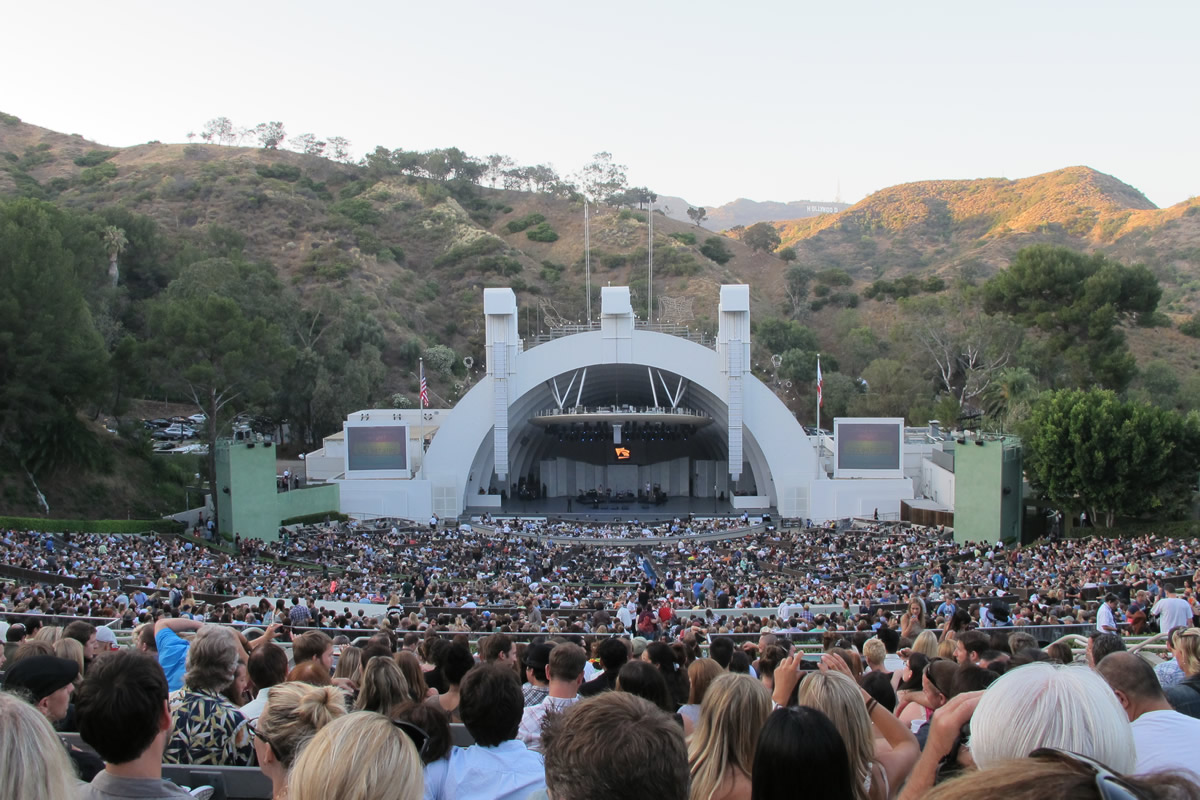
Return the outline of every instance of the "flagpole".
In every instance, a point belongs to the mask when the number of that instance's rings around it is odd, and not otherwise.
[[[821,428],[822,380],[820,365],[820,357],[818,352],[817,357],[817,385],[816,426],[818,442],[818,451],[817,478],[819,479],[824,470],[821,464],[821,457],[823,453],[823,449]]]
[[[420,417],[420,443],[423,454],[425,452],[424,447],[425,421],[424,416],[426,392],[426,386],[423,368],[423,358],[419,358],[419,395]],[[422,469],[423,467],[423,457],[422,459]]]

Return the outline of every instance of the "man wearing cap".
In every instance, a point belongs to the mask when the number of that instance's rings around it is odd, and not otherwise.
[[[4,690],[19,692],[27,696],[31,704],[53,724],[67,717],[74,688],[73,682],[80,672],[76,661],[50,656],[30,656],[21,659],[5,675]],[[66,748],[82,780],[89,781],[105,766],[98,757],[71,747]]]
[[[112,629],[106,626],[101,626],[96,629],[95,639],[97,654],[101,655],[118,650],[115,633]]]

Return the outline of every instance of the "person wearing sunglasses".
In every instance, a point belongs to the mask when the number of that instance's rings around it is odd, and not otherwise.
[[[1047,797],[1062,800],[1193,800],[1200,795],[1200,789],[1178,773],[1153,773],[1130,776],[1119,774],[1095,759],[1057,748],[1038,748],[1029,757],[1007,761],[989,770],[969,773],[940,785],[923,796],[923,800],[1042,800]]]
[[[277,800],[287,797],[288,773],[303,747],[321,728],[347,713],[344,696],[340,690],[332,687],[318,687],[303,683],[286,683],[274,686],[260,717],[250,721],[249,729],[260,769],[272,782],[273,797]]]

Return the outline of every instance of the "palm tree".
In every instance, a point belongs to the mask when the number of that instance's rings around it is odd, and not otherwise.
[[[1037,392],[1036,380],[1030,371],[1022,367],[1011,367],[1001,371],[983,394],[983,409],[986,415],[1001,425],[1002,429],[1006,428],[1010,430],[1027,416],[1033,397]]]
[[[118,258],[127,246],[128,242],[124,231],[120,228],[111,225],[104,228],[103,233],[104,247],[109,256],[109,265],[108,274],[112,282],[113,287],[117,286],[119,277]]]

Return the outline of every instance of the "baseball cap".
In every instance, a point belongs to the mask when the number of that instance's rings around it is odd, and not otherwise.
[[[51,656],[30,656],[20,660],[7,673],[4,684],[5,690],[20,689],[28,692],[35,703],[68,685],[78,676],[79,668],[75,661]]]
[[[640,636],[638,637],[634,637],[631,642],[632,646],[632,653],[635,658],[641,655],[648,645],[648,640]]]
[[[105,645],[104,649],[114,649],[118,646],[114,631],[110,628],[106,626],[99,626],[96,631],[96,638],[98,643]]]

